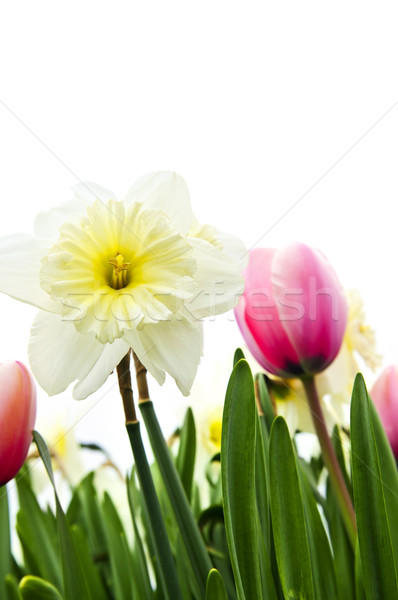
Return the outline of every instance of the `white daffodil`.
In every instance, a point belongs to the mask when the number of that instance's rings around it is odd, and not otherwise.
[[[77,379],[73,394],[76,399],[83,399],[98,389],[130,348],[161,385],[167,371],[173,378],[184,395],[189,394],[202,351],[202,318],[224,312],[234,306],[243,288],[242,268],[245,249],[239,240],[207,226],[199,227],[192,213],[187,186],[182,178],[175,173],[158,172],[139,179],[123,201],[118,201],[113,193],[89,183],[76,186],[74,200],[37,216],[35,224],[35,237],[23,234],[9,236],[0,240],[0,290],[17,299],[37,306],[40,310],[33,323],[29,348],[31,368],[40,385],[51,395],[59,393]]]

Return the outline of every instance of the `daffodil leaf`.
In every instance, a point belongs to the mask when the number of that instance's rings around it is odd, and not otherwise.
[[[55,500],[56,504],[56,516],[60,543],[62,567],[63,572],[64,594],[65,600],[76,600],[76,598],[84,598],[88,600],[92,598],[81,564],[71,533],[68,522],[60,504],[54,483],[50,454],[46,445],[43,439],[37,431],[33,431],[33,437],[54,489]]]
[[[50,583],[41,578],[30,575],[24,577],[21,581],[19,587],[21,595],[23,600],[63,600],[58,590]]]
[[[96,600],[109,600],[109,595],[105,587],[104,579],[101,577],[98,565],[93,559],[93,554],[90,550],[88,541],[81,528],[77,525],[72,525],[70,529],[79,558],[92,596]]]
[[[302,496],[294,451],[287,426],[283,417],[279,416],[274,421],[271,431],[269,452],[270,472],[270,502],[276,555],[283,591],[285,598],[315,600],[309,547]]]
[[[255,484],[256,420],[256,412],[253,379],[249,366],[245,360],[240,360],[234,367],[227,389],[223,416],[221,450],[221,465],[225,523],[233,571],[239,600],[258,598],[262,598],[261,577],[258,553],[258,524]]]
[[[183,540],[192,566],[193,572],[198,584],[204,595],[208,571],[212,565],[202,537],[197,525],[179,476],[169,449],[165,441],[151,401],[140,402],[140,408],[159,470]]]
[[[26,565],[30,572],[41,576],[59,589],[62,589],[62,571],[56,525],[53,515],[42,510],[32,489],[28,477],[24,475],[17,478],[17,487],[20,510],[17,515],[17,521],[16,528],[21,544]],[[36,551],[40,546],[40,552]]]
[[[223,580],[220,574],[216,569],[212,569],[209,573],[207,581],[206,590],[206,600],[227,600],[227,595]]]
[[[9,574],[5,578],[5,589],[6,591],[4,597],[7,600],[22,600],[22,598],[19,587],[19,583],[17,579],[14,575]]]
[[[189,406],[186,413],[180,436],[180,443],[178,453],[176,460],[176,466],[187,497],[189,501],[191,500],[196,450],[196,429],[192,410]]]
[[[332,554],[329,542],[317,505],[311,486],[299,462],[299,467],[300,485],[303,497],[303,503],[306,527],[309,546],[315,594],[316,598],[322,598],[322,600],[337,600],[338,596],[334,565]]]
[[[336,580],[338,591],[338,596],[340,600],[345,600],[348,598],[355,598],[355,582],[353,575],[355,568],[355,558],[350,541],[347,535],[333,486],[328,478],[326,490],[326,505],[325,512],[328,522],[329,530],[334,556],[334,569],[336,573]]]
[[[364,585],[369,598],[391,600],[398,598],[398,586],[395,563],[381,469],[380,460],[375,433],[375,423],[373,419],[370,402],[362,375],[357,375],[352,395],[351,418],[352,469],[354,500],[357,521],[359,545]]]

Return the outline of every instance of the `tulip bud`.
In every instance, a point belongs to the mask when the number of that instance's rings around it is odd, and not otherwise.
[[[314,375],[325,369],[335,358],[340,348],[347,322],[347,302],[338,279],[333,269],[321,252],[300,243],[292,243],[280,249],[261,248],[250,250],[249,263],[243,274],[245,278],[245,290],[235,310],[237,321],[248,348],[262,367],[269,372],[280,377],[301,377],[307,375]]]
[[[392,449],[394,456],[398,459],[398,367],[394,366],[390,366],[385,368],[374,384],[370,391],[370,395],[374,403],[379,415]]]
[[[0,486],[4,485],[16,475],[23,464],[26,458],[32,438],[32,433],[36,416],[36,388],[32,377],[26,367],[21,363],[17,361],[0,364]]]

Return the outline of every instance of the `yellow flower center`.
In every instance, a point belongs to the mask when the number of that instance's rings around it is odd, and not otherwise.
[[[220,449],[221,445],[221,439],[222,421],[219,419],[211,422],[209,427],[210,439],[213,444]]]
[[[124,256],[118,253],[115,258],[109,259],[108,263],[113,266],[113,270],[110,285],[115,290],[121,289],[127,286],[127,270],[131,263],[124,262]]]

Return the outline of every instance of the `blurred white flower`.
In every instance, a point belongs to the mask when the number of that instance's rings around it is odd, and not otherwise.
[[[75,379],[74,398],[83,399],[98,389],[130,348],[161,385],[167,371],[173,378],[184,395],[189,394],[202,353],[202,318],[224,312],[234,306],[243,288],[242,268],[245,249],[240,241],[209,226],[200,226],[193,217],[186,182],[175,173],[158,172],[139,179],[123,201],[117,201],[113,193],[89,183],[76,186],[74,200],[37,216],[35,224],[36,237],[20,234],[0,239],[0,290],[17,299],[37,306],[40,310],[33,324],[29,348],[31,368],[40,385],[51,395],[61,393]]]

